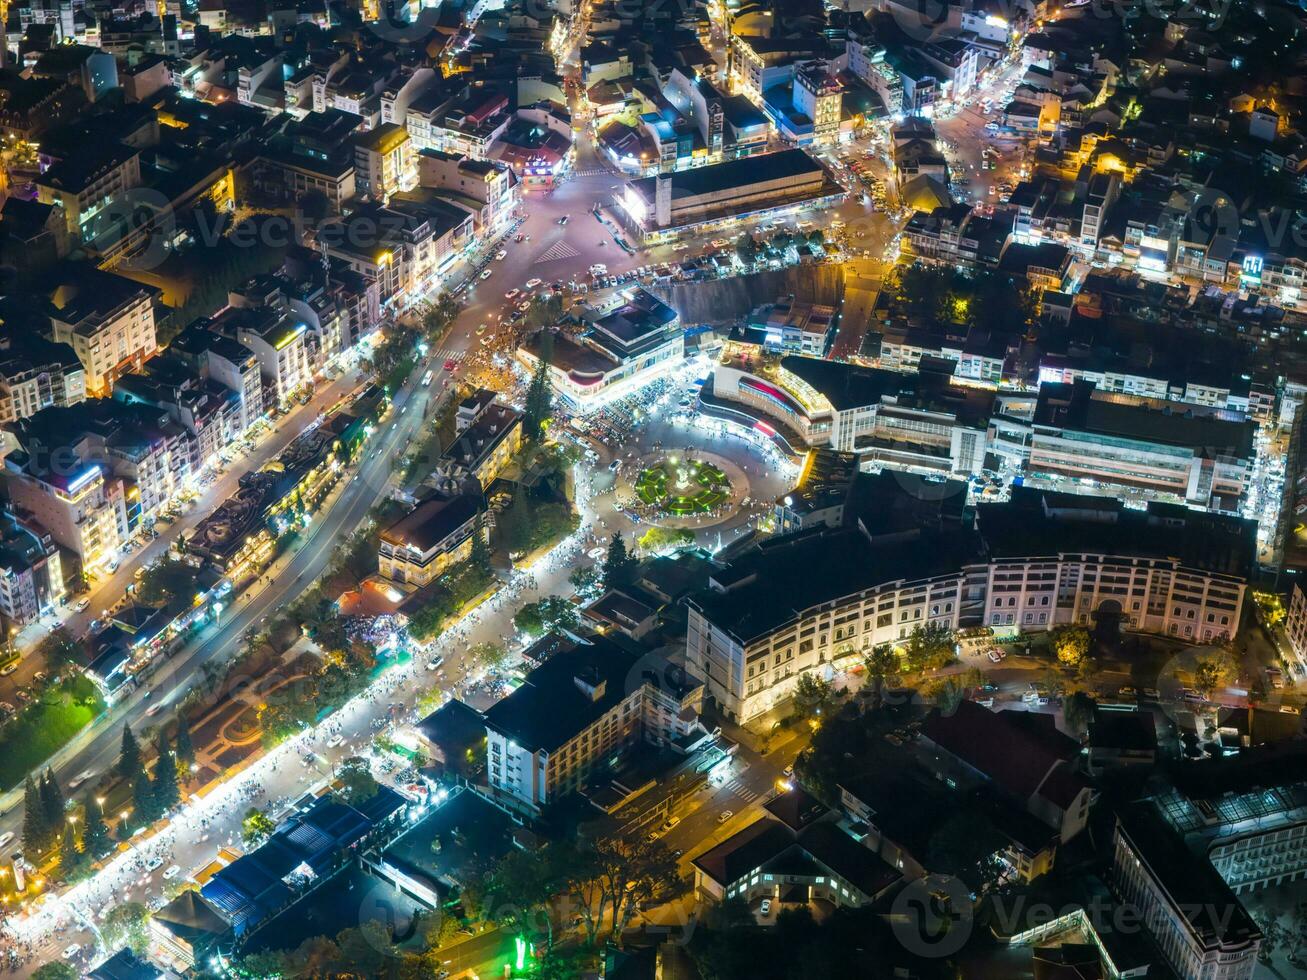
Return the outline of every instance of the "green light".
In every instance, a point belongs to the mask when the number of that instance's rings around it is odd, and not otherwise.
[[[521,936],[515,937],[516,955],[516,969],[521,970],[525,968],[525,963],[527,948],[526,941]]]

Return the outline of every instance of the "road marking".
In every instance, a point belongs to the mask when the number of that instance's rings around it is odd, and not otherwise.
[[[580,254],[578,250],[573,247],[564,240],[560,240],[535,259],[532,264],[538,264],[572,258]]]
[[[454,351],[446,349],[440,349],[432,353],[436,359],[459,361],[464,359],[466,355],[467,351]]]

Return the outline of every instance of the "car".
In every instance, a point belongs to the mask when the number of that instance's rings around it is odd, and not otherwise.
[[[1138,693],[1136,689],[1132,686],[1127,685],[1120,688],[1118,692],[1118,696],[1123,697],[1135,697]]]
[[[447,359],[443,365],[443,369],[447,372],[452,372],[456,371],[458,366],[457,362],[451,359]]]
[[[163,708],[162,703],[155,703],[146,711],[145,715],[147,718],[156,716]]]
[[[1002,651],[998,649],[991,649],[988,653],[988,659],[992,662],[996,664],[1000,663],[1003,659],[1004,656]]]
[[[0,701],[0,714],[7,716],[14,714],[16,709],[12,704],[8,702]]]
[[[1146,687],[1142,691],[1144,698],[1155,701],[1159,700],[1160,694],[1156,688]]]
[[[720,812],[717,821],[719,824],[724,823],[733,817],[734,815],[732,810],[727,809]]]
[[[526,289],[534,289],[542,283],[541,278],[532,278],[525,283]]]
[[[67,960],[71,960],[79,954],[81,950],[80,944],[72,943],[63,950],[62,957]]]
[[[76,789],[87,781],[95,776],[94,770],[87,769],[81,772],[68,782],[68,789],[72,791]]]
[[[175,864],[168,867],[162,874],[163,879],[170,881],[178,876],[181,870],[178,865]]]
[[[608,466],[609,471],[615,473],[620,470],[623,461],[620,459],[615,459]]]
[[[671,830],[679,824],[680,818],[675,816],[671,816],[662,824],[661,831],[665,833]]]
[[[16,833],[11,831],[0,834],[0,848],[6,847],[16,839]]]
[[[790,764],[785,766],[783,770],[783,775],[787,776],[792,776],[794,772],[794,764]]]
[[[433,671],[439,669],[443,662],[443,658],[437,655],[427,662],[426,669]]]
[[[149,858],[145,866],[148,872],[152,872],[157,870],[163,866],[163,858],[156,855]]]
[[[480,272],[479,278],[484,281],[489,278],[492,274],[492,270],[487,269]]]
[[[759,911],[762,916],[768,916],[771,910],[771,899],[763,899],[760,905]]]
[[[326,743],[328,748],[336,748],[342,745],[345,741],[343,735],[338,734],[334,736]]]
[[[1279,707],[1280,713],[1292,714],[1296,715],[1300,713],[1300,709],[1294,706],[1284,704]]]
[[[19,663],[18,659],[7,664],[2,668],[0,668],[0,676],[6,676],[14,673],[17,669]]]
[[[106,570],[111,574],[116,573],[119,567],[119,562],[116,560],[111,560],[106,566]]]
[[[569,215],[564,215],[558,219],[557,223],[561,226],[566,225],[569,219]]]
[[[505,249],[501,249],[495,254],[495,259],[499,261],[503,261],[507,256],[507,252]]]
[[[514,300],[521,293],[520,289],[515,288],[510,290],[505,293],[505,299],[510,300]]]
[[[31,702],[32,696],[30,692],[25,688],[21,688],[16,691],[16,696],[19,701],[25,705]]]
[[[76,603],[75,608],[76,612],[80,613],[86,611],[90,605],[89,599],[83,598]]]

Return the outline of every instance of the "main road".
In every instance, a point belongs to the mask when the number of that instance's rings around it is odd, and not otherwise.
[[[81,772],[105,773],[116,763],[123,725],[140,728],[154,705],[175,706],[199,681],[204,664],[223,664],[240,649],[246,631],[259,625],[306,589],[328,567],[341,541],[360,525],[385,491],[393,468],[422,423],[429,402],[440,398],[451,381],[445,375],[430,388],[413,385],[428,366],[420,364],[397,394],[387,419],[364,449],[365,456],[354,474],[343,477],[324,511],[317,516],[290,552],[279,559],[267,583],[262,579],[244,593],[194,640],[160,667],[145,686],[111,708],[59,752],[50,763],[64,785]],[[0,798],[5,811],[0,818],[0,832],[21,832],[21,787]],[[168,719],[168,711],[154,711],[161,721]]]

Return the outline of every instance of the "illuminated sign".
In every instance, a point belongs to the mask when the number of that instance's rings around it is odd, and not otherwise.
[[[1253,255],[1249,255],[1244,258],[1242,265],[1241,278],[1260,280],[1264,265],[1264,260],[1261,256]]]

